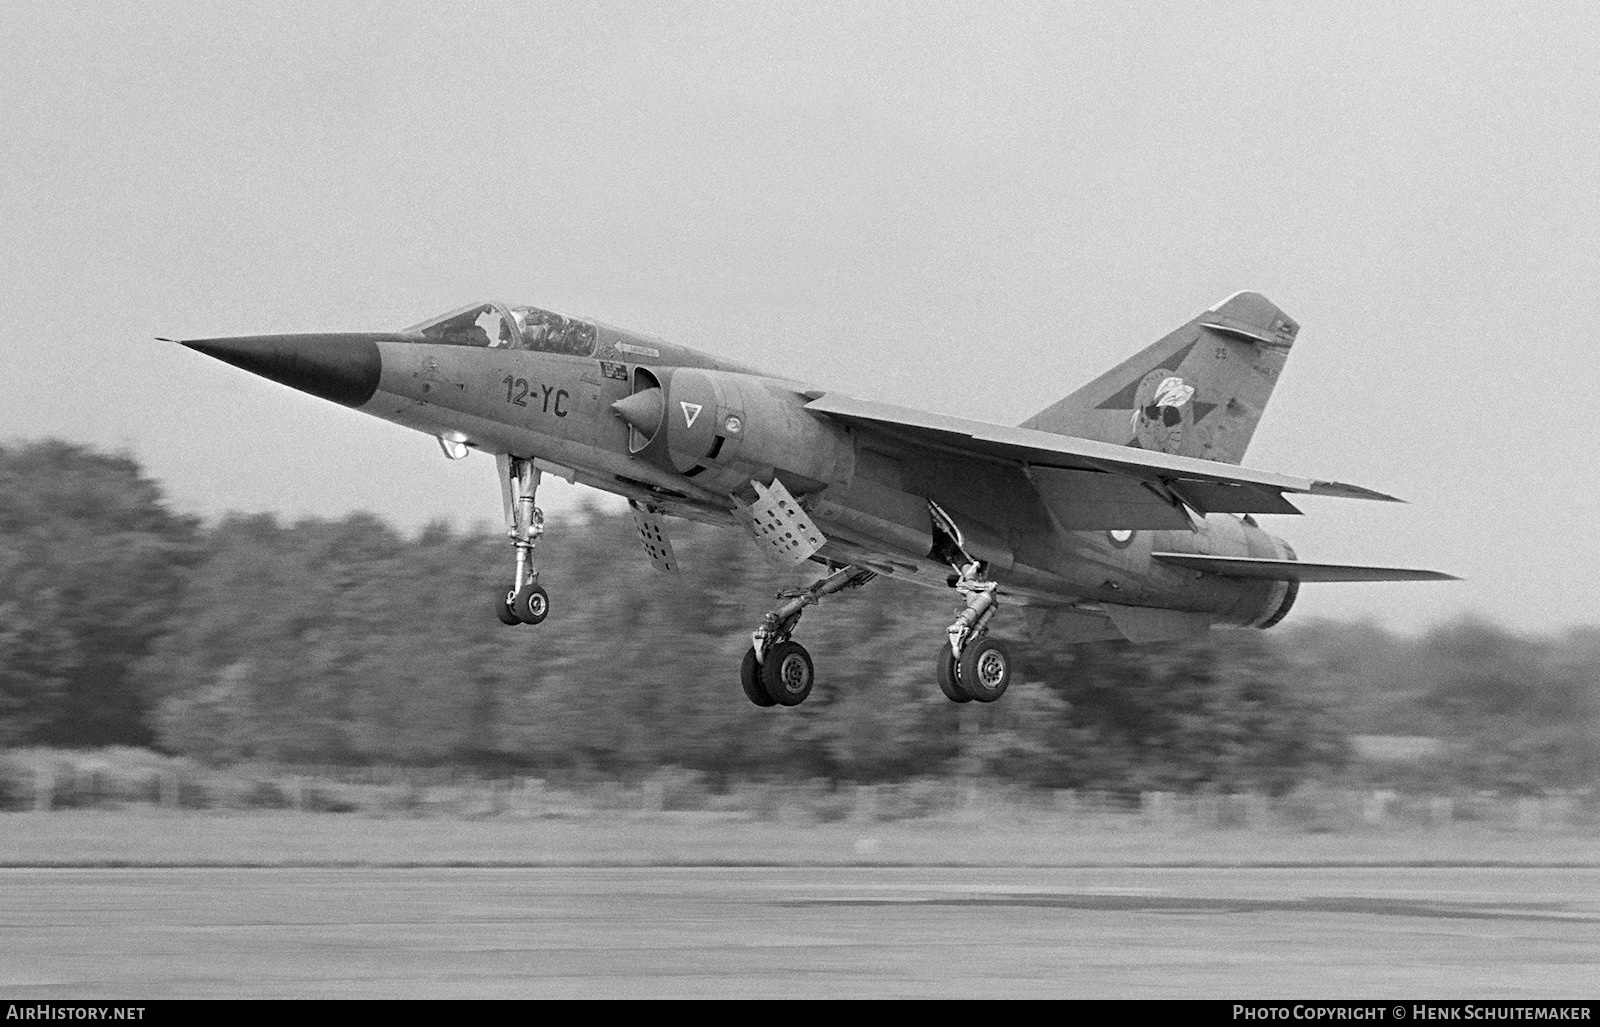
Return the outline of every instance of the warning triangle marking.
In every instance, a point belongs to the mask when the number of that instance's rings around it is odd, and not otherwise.
[[[686,427],[692,427],[695,421],[703,409],[703,405],[680,401],[680,405],[686,422]]]

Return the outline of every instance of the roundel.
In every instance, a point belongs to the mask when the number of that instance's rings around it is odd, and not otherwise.
[[[1111,544],[1118,549],[1124,549],[1131,545],[1137,533],[1135,530],[1120,529],[1107,530],[1107,536]]]

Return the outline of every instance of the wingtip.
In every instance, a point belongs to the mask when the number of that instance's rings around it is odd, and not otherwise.
[[[1406,500],[1395,496],[1360,486],[1334,481],[1314,481],[1309,494],[1342,498],[1360,499],[1405,504]]]
[[[1416,576],[1410,580],[1430,581],[1464,581],[1462,577],[1442,571],[1417,569],[1411,572]]]

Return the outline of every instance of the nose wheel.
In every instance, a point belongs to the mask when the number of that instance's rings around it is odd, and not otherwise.
[[[525,585],[514,594],[511,604],[511,612],[521,624],[536,625],[544,621],[549,611],[549,601],[547,592],[543,587],[535,583],[530,583]]]

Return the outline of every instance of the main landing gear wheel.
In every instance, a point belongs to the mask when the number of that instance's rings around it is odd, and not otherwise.
[[[525,624],[536,625],[544,621],[549,611],[549,601],[547,592],[538,584],[530,583],[519,589],[512,602],[511,611],[518,621]]]
[[[768,697],[777,704],[785,706],[796,706],[803,702],[811,692],[814,682],[814,671],[812,661],[806,649],[797,642],[785,641],[769,647],[760,666],[760,680]]]
[[[959,686],[976,701],[988,703],[999,699],[1007,690],[1011,675],[1011,661],[1008,650],[1000,640],[986,636],[964,646],[959,663]]]
[[[762,666],[757,662],[755,650],[752,646],[747,652],[741,665],[740,674],[741,685],[746,698],[756,706],[765,708],[776,705],[775,701],[768,695],[762,682]]]
[[[940,650],[937,660],[937,677],[939,686],[944,695],[952,702],[965,703],[972,701],[973,697],[964,690],[958,680],[956,663],[950,645],[947,641]]]
[[[495,604],[496,615],[502,624],[509,626],[516,626],[522,623],[512,611],[511,604],[514,599],[514,594],[502,591],[497,593]]]

